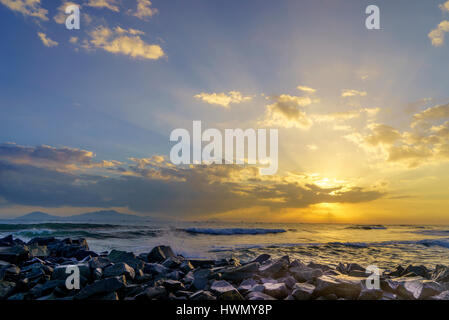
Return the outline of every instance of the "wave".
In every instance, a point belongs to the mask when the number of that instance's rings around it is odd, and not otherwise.
[[[188,233],[197,234],[221,235],[250,235],[267,234],[284,233],[288,231],[281,229],[271,229],[257,228],[253,229],[247,228],[226,228],[222,229],[210,228],[187,228],[182,230]]]
[[[345,228],[348,229],[366,230],[385,230],[388,228],[382,225],[354,225],[356,226],[352,226]]]

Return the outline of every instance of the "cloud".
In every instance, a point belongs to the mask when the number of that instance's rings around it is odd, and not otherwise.
[[[58,42],[54,41],[47,36],[47,35],[41,32],[39,32],[37,33],[39,37],[43,43],[46,47],[54,47],[58,45]]]
[[[57,13],[53,18],[54,21],[59,24],[65,24],[65,22],[68,16],[65,12],[65,10],[68,6],[75,5],[81,8],[81,5],[78,4],[74,2],[68,1],[63,1],[63,2],[57,9]]]
[[[45,21],[49,20],[47,16],[48,12],[49,11],[41,7],[41,0],[0,0],[0,4],[1,3],[10,9],[17,12],[21,13],[25,16],[29,16],[37,18]]]
[[[135,13],[134,14],[135,16],[141,19],[147,19],[145,18],[151,17],[157,13],[159,11],[156,9],[151,7],[152,3],[148,0],[137,0],[137,9]]]
[[[274,213],[287,208],[304,208],[317,203],[355,203],[375,200],[385,195],[377,189],[359,187],[347,183],[331,187],[322,187],[313,182],[310,177],[286,176],[260,176],[258,168],[254,166],[220,165],[174,166],[161,156],[141,159],[133,158],[132,163],[126,166],[115,163],[110,175],[86,171],[81,172],[56,170],[52,163],[80,160],[88,162],[92,161],[92,152],[69,148],[67,150],[48,147],[41,154],[39,147],[20,147],[13,145],[12,150],[0,149],[0,154],[9,154],[9,157],[0,157],[0,196],[8,205],[21,205],[51,207],[71,206],[76,207],[126,207],[134,211],[142,213],[177,216],[208,215],[236,210],[243,210],[256,206],[269,208]],[[28,161],[22,162],[12,160],[27,157]],[[46,166],[39,165],[46,160],[50,161]]]
[[[117,4],[116,0],[89,0],[87,4],[86,5],[91,7],[98,8],[105,8],[115,12],[119,12],[120,10]]]
[[[201,93],[194,96],[195,98],[203,101],[209,104],[218,105],[223,107],[228,108],[230,104],[237,104],[248,101],[252,100],[254,96],[244,96],[241,92],[237,91],[231,91],[228,93]]]
[[[328,122],[343,121],[358,118],[363,114],[365,114],[369,117],[373,117],[379,113],[381,108],[361,108],[363,109],[345,111],[332,113],[328,114],[312,114],[311,117],[314,121],[319,122]]]
[[[307,86],[298,86],[297,89],[304,92],[309,93],[315,93],[317,90]]]
[[[430,124],[428,123],[434,120],[440,120],[444,119],[449,118],[449,104],[444,104],[446,105],[439,105],[426,109],[423,111],[413,115],[413,121],[411,125],[413,127],[420,125],[425,126]]]
[[[414,115],[413,120],[410,125],[411,130],[402,132],[390,126],[384,124],[372,123],[367,126],[368,132],[364,133],[354,132],[346,136],[347,139],[355,143],[369,153],[376,155],[380,158],[391,163],[398,163],[410,168],[414,168],[426,164],[435,164],[449,160],[449,121],[441,122],[449,118],[449,103],[428,108]]]
[[[431,40],[432,45],[436,47],[441,47],[444,43],[445,33],[449,32],[449,21],[445,20],[438,25],[436,29],[432,30],[428,35],[428,36]]]
[[[343,90],[341,96],[342,97],[346,98],[347,97],[362,96],[366,96],[367,94],[368,93],[364,91],[360,91],[352,89],[347,89],[349,90]]]
[[[313,103],[314,101],[308,97],[293,96],[285,94],[281,94],[283,95],[268,97],[275,102],[267,106],[264,120],[262,122],[263,125],[270,126],[275,126],[287,128],[297,128],[306,129],[310,128],[313,123],[312,119],[308,116],[304,110],[305,107]]]
[[[449,1],[448,1],[443,4],[439,5],[440,9],[444,12],[449,12]]]
[[[145,43],[140,36],[144,34],[144,32],[134,29],[123,29],[119,27],[112,29],[101,26],[89,32],[90,40],[84,40],[84,47],[87,49],[100,49],[115,54],[120,54],[132,57],[133,58],[139,58],[152,60],[156,60],[164,56],[165,54],[162,48],[158,45]]]

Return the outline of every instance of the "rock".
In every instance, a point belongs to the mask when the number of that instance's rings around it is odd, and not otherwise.
[[[215,262],[214,260],[208,259],[191,259],[190,262],[194,268],[211,268],[214,266]]]
[[[250,289],[258,284],[254,279],[250,278],[251,279],[247,279],[241,282],[239,288],[238,286],[238,291],[242,293],[243,294],[247,293]]]
[[[249,292],[263,292],[265,290],[265,286],[262,284],[258,284],[254,286],[250,289],[249,288]]]
[[[16,286],[16,284],[12,282],[4,281],[0,281],[0,300],[3,300],[7,298],[11,295],[12,295]]]
[[[135,300],[146,300],[161,299],[165,299],[168,297],[168,293],[164,286],[156,286],[155,287],[151,287],[147,288],[140,294],[135,297]]]
[[[434,300],[449,300],[449,291],[444,291],[439,294],[435,296],[433,296],[429,299]]]
[[[277,299],[283,299],[287,297],[288,295],[288,290],[285,284],[283,283],[265,283],[264,285],[263,283],[264,289],[264,293]]]
[[[193,265],[189,261],[185,260],[187,261],[184,261],[180,264],[179,269],[186,274],[190,271],[194,269]]]
[[[121,262],[113,265],[111,265],[105,268],[103,272],[103,276],[104,278],[121,276],[123,275],[127,278],[126,279],[130,280],[135,278],[135,273],[134,269],[125,263]]]
[[[211,286],[211,291],[218,295],[218,299],[221,300],[244,300],[243,296],[241,295],[235,287],[226,281],[224,280],[217,280],[219,281],[214,281]]]
[[[117,292],[112,292],[110,293],[109,293],[105,295],[98,298],[98,300],[116,301],[120,300],[119,299]]]
[[[331,267],[330,267],[326,265],[321,264],[313,262],[311,262],[306,266],[312,269],[319,269],[324,272],[331,270]]]
[[[32,239],[27,243],[27,244],[31,246],[34,245],[41,246],[45,246],[59,242],[55,237],[36,237]]]
[[[383,292],[383,294],[381,300],[397,300],[397,295],[393,293],[389,292]]]
[[[269,260],[272,257],[268,254],[262,254],[258,256],[258,257],[251,261],[252,263],[256,262],[260,264],[264,263],[264,262]]]
[[[259,269],[259,263],[257,262],[253,262],[242,266],[230,269],[226,269],[223,273],[222,277],[224,280],[233,281],[239,281],[244,280],[248,278],[250,278],[256,274]]]
[[[164,276],[170,272],[170,270],[162,265],[157,263],[145,263],[143,270],[144,273],[152,275],[154,277],[160,277]]]
[[[211,275],[211,270],[209,269],[198,269],[193,272],[194,279],[193,280],[192,284],[195,289],[200,290],[204,290],[208,284],[209,279]]]
[[[423,265],[419,266],[417,266],[409,265],[405,270],[401,276],[415,277],[418,276],[428,279],[431,277],[430,271],[424,266]]]
[[[299,260],[297,259],[295,259],[295,260],[291,262],[289,267],[292,268],[306,268],[306,265]]]
[[[171,272],[170,271],[167,275],[166,273],[166,277],[167,279],[176,280],[180,280],[183,276],[184,275],[180,272],[176,270],[175,270]]]
[[[30,255],[31,257],[44,258],[50,255],[50,251],[48,250],[47,246],[42,246],[35,244],[34,245],[30,245],[28,246],[30,253]]]
[[[251,301],[260,300],[266,301],[271,300],[276,300],[276,299],[264,293],[260,292],[251,292],[247,295],[247,299]]]
[[[189,300],[201,300],[199,301],[208,300],[216,300],[216,297],[215,297],[208,291],[201,290],[196,292],[189,297]]]
[[[293,288],[292,295],[293,296],[295,300],[310,300],[312,297],[315,287],[314,285],[306,283],[296,283]]]
[[[29,259],[30,258],[30,254],[29,250],[27,246],[20,245],[16,245],[12,247],[0,247],[0,260],[8,262],[17,265]]]
[[[289,260],[284,257],[274,262],[260,266],[259,271],[259,272],[262,276],[275,278],[280,277],[285,274],[286,271],[289,265]]]
[[[10,265],[0,268],[0,280],[4,280],[9,281],[16,282],[19,280],[21,269],[15,265]]]
[[[345,264],[339,263],[339,264],[336,269],[338,271],[346,275],[357,277],[365,277],[367,276],[365,268],[358,264],[354,263]]]
[[[324,275],[316,279],[316,286],[314,296],[324,296],[328,295],[333,294],[340,298],[342,298],[354,300],[358,298],[362,289],[362,286],[360,278],[352,277],[343,275],[335,276]]]
[[[308,267],[294,267],[289,269],[294,278],[299,282],[308,282],[315,281],[315,280],[323,275],[323,271],[320,269],[312,269]]]
[[[134,253],[116,250],[113,250],[109,253],[108,258],[111,262],[116,263],[124,262],[135,270],[142,269],[144,268],[144,262],[137,258]]]
[[[426,280],[423,281],[421,277],[410,278],[410,279],[405,278],[393,279],[398,282],[398,285],[396,291],[398,295],[406,299],[417,300],[421,300],[429,298],[429,297],[438,295],[446,289],[437,282]]]
[[[103,276],[103,272],[101,268],[97,268],[92,271],[92,277],[94,280],[95,281],[100,280]]]
[[[149,253],[147,258],[150,263],[153,262],[162,262],[168,258],[171,257],[175,257],[175,255],[171,248],[167,246],[158,246],[154,248],[153,248],[150,253]]]
[[[38,284],[29,291],[29,293],[34,299],[39,298],[43,296],[46,296],[52,293],[54,289],[58,287],[65,286],[65,281],[61,280],[50,280],[42,284]]]
[[[162,283],[163,286],[170,292],[175,292],[185,290],[185,287],[183,283],[179,281],[173,280],[164,280]]]
[[[289,276],[278,279],[280,283],[285,283],[287,287],[287,288],[292,289],[297,282],[295,278],[289,275]]]
[[[126,285],[126,278],[123,276],[120,277],[110,278],[96,281],[92,284],[85,287],[77,294],[76,293],[75,298],[80,300],[89,298],[95,295],[104,294],[115,292],[125,287]]]
[[[400,277],[404,274],[405,270],[401,265],[398,265],[394,271],[389,273],[388,275],[391,277]]]
[[[9,235],[3,238],[0,238],[0,246],[13,246],[15,244],[14,241],[13,236],[11,235]]]
[[[379,289],[371,289],[363,288],[358,298],[358,300],[379,300],[381,299],[383,295],[383,291]]]
[[[93,258],[89,260],[89,267],[92,269],[96,269],[98,268],[103,269],[112,264],[110,260],[108,258],[102,257],[93,257]]]
[[[180,266],[181,262],[181,260],[175,256],[172,256],[168,258],[161,264],[164,266],[168,268],[178,268]]]
[[[441,283],[449,282],[449,267],[441,265],[437,265],[434,271],[431,273],[430,278],[432,280]]]

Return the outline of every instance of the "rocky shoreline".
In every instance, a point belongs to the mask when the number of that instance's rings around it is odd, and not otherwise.
[[[0,239],[0,300],[181,300],[383,300],[449,300],[449,266],[439,265],[431,271],[427,267],[410,265],[406,268],[399,266],[394,270],[384,272],[380,277],[380,289],[367,289],[366,282],[367,274],[365,268],[355,263],[339,264],[336,268],[316,263],[305,264],[298,260],[290,261],[288,255],[274,260],[267,254],[261,255],[252,261],[242,262],[235,258],[216,260],[187,259],[174,253],[170,247],[160,246],[153,248],[149,253],[137,255],[133,253],[114,250],[110,252],[97,253],[90,251],[86,239],[73,239],[35,238],[26,243],[10,236]],[[66,282],[70,275],[67,271],[68,266],[78,266],[80,289],[68,289]]]

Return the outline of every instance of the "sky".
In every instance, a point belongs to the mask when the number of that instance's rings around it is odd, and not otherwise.
[[[179,220],[209,220],[292,222],[449,224],[449,0],[412,1],[294,0],[265,1],[157,0],[0,0],[0,31],[2,42],[0,53],[0,217],[12,217],[36,210],[65,215],[100,209],[111,209],[145,216]],[[204,128],[274,128],[279,130],[279,170],[274,176],[262,176],[255,165],[175,165],[170,162],[170,133],[177,128],[191,129],[193,120],[201,120]],[[67,30],[65,8],[72,4],[80,5],[80,30]],[[366,6],[374,4],[380,8],[380,31],[365,28]]]

